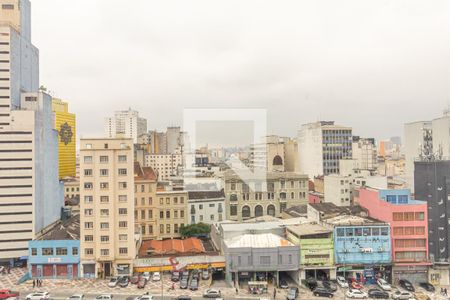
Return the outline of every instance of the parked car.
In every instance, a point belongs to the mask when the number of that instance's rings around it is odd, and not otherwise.
[[[186,278],[182,278],[180,281],[180,289],[187,289],[188,287],[188,279]]]
[[[431,300],[429,296],[422,292],[415,292],[414,295],[415,299],[418,300]]]
[[[135,275],[134,273],[132,277],[131,275],[130,282],[132,284],[136,284],[138,283],[140,278],[139,274],[135,273]]]
[[[414,295],[410,292],[406,291],[402,291],[398,290],[392,294],[392,299],[397,300],[408,300],[414,298]]]
[[[171,280],[174,282],[178,282],[180,279],[180,272],[174,271],[173,273],[172,271]]]
[[[370,289],[368,292],[368,294],[369,298],[382,299],[389,299],[389,293],[386,292],[378,289]]]
[[[281,278],[279,282],[279,287],[283,289],[285,289],[289,288],[289,286],[287,282],[284,278]]]
[[[161,280],[161,276],[160,272],[154,272],[152,276],[152,281],[159,281]]]
[[[209,271],[206,269],[202,271],[202,279],[204,280],[208,280],[210,276]]]
[[[29,294],[26,296],[26,300],[38,300],[49,299],[49,293],[47,292],[37,292]]]
[[[189,289],[193,291],[196,290],[198,290],[198,279],[192,279],[190,283]]]
[[[94,299],[99,300],[111,300],[113,299],[113,295],[111,294],[103,294],[98,296]]]
[[[221,297],[221,293],[220,290],[214,289],[208,289],[203,293],[203,297],[208,298],[219,298]]]
[[[142,274],[142,278],[143,276],[148,282],[150,279],[150,275],[151,277],[150,272],[145,272]]]
[[[399,279],[399,285],[404,289],[411,292],[414,292],[415,290],[414,285],[413,287],[412,283],[405,279],[401,279],[400,281]]]
[[[136,300],[154,300],[154,297],[153,296],[146,293],[147,294],[144,294],[133,299]]]
[[[383,278],[379,278],[377,281],[377,285],[382,289],[385,291],[390,291],[392,288],[390,284],[384,279]]]
[[[348,288],[349,284],[348,286],[348,283],[343,276],[337,276],[337,284],[342,288]]]
[[[141,289],[145,288],[145,287],[147,283],[147,279],[142,276],[141,277],[140,275],[139,280],[137,284],[137,288],[140,289]]]
[[[80,293],[76,293],[78,294],[73,294],[73,295],[67,298],[67,300],[82,300],[84,299],[84,295]]]
[[[335,295],[332,292],[324,288],[317,288],[313,290],[313,295],[317,297],[326,297],[331,298]]]
[[[354,280],[350,279],[349,282],[349,288],[354,289],[358,289],[358,290],[362,288],[361,284],[353,279]]]
[[[337,286],[334,282],[327,280],[325,281],[322,282],[322,283],[324,287],[325,288],[333,292],[336,292],[337,290]]]
[[[350,289],[346,292],[346,296],[350,298],[357,299],[364,299],[368,298],[368,294],[359,290],[360,289]]]
[[[188,296],[182,295],[184,296],[179,296],[176,298],[174,299],[179,300],[192,300],[190,296]]]
[[[419,286],[425,289],[426,291],[431,292],[435,292],[435,287],[431,284],[426,282],[423,282],[419,283]]]
[[[317,286],[318,284],[316,279],[312,277],[308,277],[305,281],[306,286],[311,290],[314,290]]]
[[[13,292],[11,290],[7,289],[2,289],[4,290],[0,290],[0,299],[4,299],[13,298],[17,298],[19,297],[19,293]]]
[[[120,277],[112,277],[108,283],[108,287],[116,287],[120,279]]]
[[[120,278],[118,282],[118,285],[123,288],[128,286],[129,284],[129,278],[128,276],[124,276]]]
[[[184,278],[188,279],[189,277],[189,271],[183,271],[181,277]]]
[[[193,271],[192,269],[191,275],[192,279],[199,279],[199,271],[195,269]]]
[[[295,300],[297,297],[299,293],[299,291],[297,287],[292,287],[288,289],[287,294],[287,300]]]

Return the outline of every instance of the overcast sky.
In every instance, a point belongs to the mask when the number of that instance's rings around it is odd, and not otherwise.
[[[130,106],[149,120],[149,128],[163,128],[168,125],[182,125],[183,108],[267,108],[269,133],[295,136],[300,124],[320,120],[335,120],[340,124],[353,126],[355,134],[379,138],[402,135],[403,123],[438,117],[450,102],[450,1],[378,0],[373,1],[357,0],[264,1],[260,0],[219,1],[83,0],[72,1],[50,0],[32,0],[33,43],[40,49],[40,80],[56,96],[70,101],[70,110],[77,114],[79,133],[86,136],[103,132],[103,118],[116,110],[126,109]]]

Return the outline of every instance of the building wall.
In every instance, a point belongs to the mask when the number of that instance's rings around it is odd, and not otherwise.
[[[59,178],[70,177],[76,177],[76,125],[75,114],[69,113],[68,110],[68,103],[62,101],[54,98],[52,101],[52,110],[55,115],[55,128],[58,132],[59,177]]]
[[[80,198],[80,184],[79,180],[72,180],[74,181],[69,180],[68,181],[64,181],[64,198]]]
[[[224,220],[226,216],[225,205],[225,198],[214,198],[212,199],[189,199],[188,204],[189,220],[189,224],[201,223],[212,224],[216,222],[219,222]]]
[[[309,267],[314,266],[334,266],[334,253],[333,238],[331,232],[328,237],[314,238],[303,238],[298,236],[292,232],[287,230],[286,238],[293,243],[300,246],[300,265]]]
[[[351,205],[352,201],[352,181],[351,177],[338,175],[339,174],[334,174],[330,175],[324,176],[324,201],[333,203],[338,206],[347,206]]]
[[[315,176],[324,174],[323,169],[323,158],[322,135],[322,131],[318,123],[308,124],[302,125],[301,129],[298,132],[299,171],[299,172],[303,174],[307,174],[311,180]]]
[[[178,170],[182,165],[182,154],[150,154],[145,156],[145,166],[151,167],[157,173],[160,180],[166,180],[170,178],[170,176],[177,175]]]
[[[32,277],[41,278],[78,278],[80,275],[80,241],[74,240],[35,240],[29,242],[29,249],[28,270]],[[53,254],[45,254],[49,252],[43,252],[42,248],[52,249]],[[65,248],[66,254],[60,251]],[[51,274],[47,273],[51,270]]]
[[[160,205],[156,195],[157,184],[155,180],[137,179],[135,177],[135,184],[134,182],[135,190],[135,212],[134,210],[135,218],[135,224],[141,235],[144,240],[158,237],[157,219],[159,218],[159,213]]]
[[[373,139],[360,139],[352,143],[352,154],[354,159],[356,159],[358,168],[364,170],[376,170],[378,165],[377,160],[377,149]]]
[[[133,143],[131,139],[113,138],[109,139],[80,139],[80,195],[81,253],[82,275],[88,277],[106,275],[107,268],[111,263],[111,274],[121,273],[130,274],[133,268],[132,264],[135,256],[134,200]],[[94,271],[91,266],[95,265]]]
[[[156,194],[156,198],[158,202],[159,209],[156,216],[156,238],[172,238],[181,237],[180,230],[183,227],[188,223],[188,216],[187,209],[188,193],[185,191],[158,191]]]

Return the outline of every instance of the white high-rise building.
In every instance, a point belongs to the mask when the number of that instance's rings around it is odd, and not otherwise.
[[[377,153],[377,149],[374,138],[361,138],[358,136],[354,136],[352,146],[352,153],[353,159],[355,159],[357,164],[356,167],[361,170],[366,170],[373,171],[377,170],[378,166]]]
[[[132,138],[134,143],[138,143],[138,137],[143,134],[147,133],[147,119],[139,117],[139,112],[130,109],[128,110],[114,112],[114,117],[109,117],[105,118],[105,122],[104,127],[106,136],[112,138],[119,137]]]
[[[28,255],[28,242],[41,230],[58,219],[64,199],[63,186],[58,177],[58,133],[54,128],[50,96],[39,91],[39,50],[31,44],[30,5],[29,0],[0,0],[0,262],[8,261],[12,263],[14,259]]]
[[[299,171],[302,174],[307,174],[311,179],[318,175],[322,175],[335,174],[339,173],[339,159],[352,159],[352,128],[343,126],[337,125],[332,121],[320,121],[314,123],[304,124],[298,132]]]

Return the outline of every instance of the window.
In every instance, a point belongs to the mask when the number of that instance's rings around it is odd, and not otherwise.
[[[92,163],[92,156],[84,156],[84,163]]]
[[[145,219],[146,213],[145,215],[145,210],[141,210],[141,219]]]
[[[148,217],[149,219],[153,219],[153,212],[150,208],[148,211]]]
[[[93,184],[91,182],[87,182],[85,183],[84,184],[84,189],[91,190],[93,188]]]
[[[380,234],[380,228],[374,227],[376,228],[372,228],[372,236],[379,236]]]
[[[342,237],[345,236],[345,229],[341,228],[337,228],[336,233],[338,237]]]
[[[118,175],[121,176],[126,176],[127,174],[127,169],[123,168],[119,168],[121,169],[118,169]]]
[[[125,234],[119,234],[119,241],[127,241],[127,235]]]
[[[127,160],[127,156],[125,155],[119,155],[118,157],[118,161],[121,162],[126,162]]]
[[[126,189],[127,187],[127,182],[119,182],[119,189]]]
[[[93,255],[93,248],[85,248],[85,254],[88,255]]]
[[[149,234],[153,234],[153,225],[149,225],[148,228],[149,226]]]
[[[85,235],[85,237],[84,241],[87,242],[92,242],[93,240],[93,235]]]
[[[127,195],[119,195],[119,202],[126,202],[127,200]]]
[[[346,228],[346,236],[354,236],[354,229],[352,228]]]
[[[210,215],[210,220],[214,220],[214,215]]]
[[[109,216],[109,209],[101,209],[100,211],[100,215],[103,216]]]
[[[184,218],[184,210],[180,210],[180,218]]]
[[[414,235],[415,231],[414,229],[416,228],[412,227],[404,227],[404,234],[407,235]]]
[[[203,205],[201,203],[199,206],[200,211],[201,210],[203,209]]]
[[[167,234],[171,233],[171,225],[170,224],[166,224],[166,232]]]
[[[169,205],[170,205],[170,199],[168,196],[166,199],[166,204]]]
[[[371,235],[371,231],[370,228],[363,228],[363,236],[370,236]]]
[[[101,242],[105,243],[108,242],[109,242],[109,236],[101,236]]]
[[[127,215],[127,208],[119,208],[119,215]]]
[[[175,196],[173,200],[174,204],[178,204],[178,198],[176,197]]]
[[[398,198],[398,203],[401,204],[407,204],[408,202],[408,196],[406,195],[399,195]]]
[[[67,255],[68,251],[67,252],[67,248],[63,247],[57,247],[56,250],[56,255]]]
[[[93,214],[93,209],[85,209],[84,212],[85,216],[92,216]]]
[[[403,221],[403,213],[393,213],[393,220],[396,221]]]
[[[84,172],[84,176],[92,176],[93,172],[92,173],[92,169],[85,169]]]
[[[122,228],[126,228],[127,226],[127,221],[119,221],[119,227]]]
[[[184,197],[180,197],[180,203],[183,204],[184,202]]]
[[[416,212],[415,215],[415,220],[422,221],[424,220],[424,212]]]
[[[93,222],[85,222],[84,225],[85,229],[92,229],[93,227]]]
[[[164,232],[164,225],[162,224],[160,224],[160,234],[163,234]]]
[[[164,202],[163,198],[161,198],[159,199],[160,205],[163,205],[164,204],[163,200]]]
[[[160,219],[164,219],[164,211],[160,211]]]
[[[417,235],[421,235],[425,234],[425,228],[423,227],[415,227],[415,234]]]
[[[148,200],[148,205],[152,205],[152,197],[149,197]]]
[[[108,161],[108,156],[100,156],[100,163],[107,163]]]
[[[37,254],[37,248],[32,248],[31,250],[31,254],[32,256],[36,256]]]
[[[174,233],[178,233],[179,232],[179,228],[178,224],[174,224]]]
[[[108,189],[109,185],[107,182],[101,182],[100,185],[100,189],[104,189],[102,190]]]
[[[108,203],[109,201],[109,196],[100,196],[100,202],[103,203]]]
[[[42,255],[45,256],[49,256],[53,255],[53,248],[42,248]]]
[[[260,264],[263,265],[270,265],[270,256],[260,256]]]
[[[396,196],[394,195],[387,195],[386,197],[386,201],[391,203],[395,204],[397,203]]]
[[[237,205],[230,205],[230,215],[232,216],[236,216],[237,214]]]
[[[380,229],[381,236],[388,236],[389,234],[389,228],[385,227],[381,228]]]
[[[128,254],[128,248],[124,247],[120,247],[122,248],[119,248],[119,253],[120,255],[124,255]]]
[[[362,236],[362,228],[356,228],[355,231],[355,236]]]
[[[404,213],[404,221],[414,221],[414,213],[412,212],[408,212]]]
[[[230,190],[235,191],[236,189],[236,184],[235,183],[231,183],[230,186]]]
[[[395,227],[393,228],[394,234],[395,235],[403,235],[403,227]]]
[[[100,224],[100,228],[103,229],[109,229],[109,223],[107,222],[103,222],[101,223]]]
[[[291,264],[292,264],[292,256],[290,253],[288,256],[288,263]]]
[[[14,10],[14,4],[2,4],[2,9],[7,10]]]
[[[77,247],[73,247],[72,250],[72,254],[73,256],[77,256],[78,254],[78,248]]]
[[[102,257],[103,256],[109,256],[109,249],[101,249],[100,253]]]
[[[108,176],[108,171],[109,173],[108,169],[100,169],[100,176]]]

